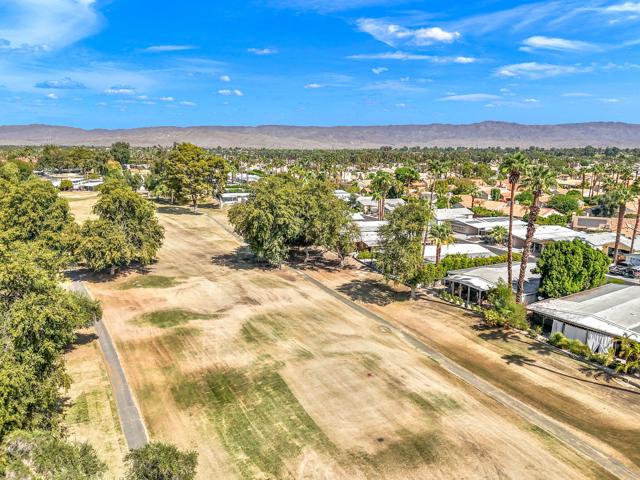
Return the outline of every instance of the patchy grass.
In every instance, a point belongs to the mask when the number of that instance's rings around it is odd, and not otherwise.
[[[282,316],[275,314],[258,314],[251,317],[244,323],[241,329],[241,334],[244,340],[249,343],[261,344],[266,343],[273,343],[286,338],[286,327]]]
[[[413,469],[425,464],[432,464],[442,460],[444,452],[449,451],[452,447],[439,431],[427,431],[419,433],[401,432],[401,439],[393,442],[386,443],[384,437],[376,440],[385,447],[374,454],[363,452],[351,452],[354,458],[372,467],[379,473],[387,469],[391,466],[395,469]]]
[[[461,404],[453,398],[445,394],[439,393],[425,393],[419,394],[417,393],[404,391],[403,393],[417,405],[426,412],[431,413],[435,412],[443,413],[462,409]]]
[[[285,288],[290,286],[288,282],[280,279],[266,276],[258,276],[250,278],[250,282],[256,286],[262,288]]]
[[[89,423],[91,419],[89,409],[89,395],[92,395],[94,392],[80,394],[66,412],[66,421],[71,424],[84,424]],[[97,392],[99,396],[101,392]]]
[[[180,283],[175,277],[162,276],[156,275],[141,275],[120,284],[117,288],[119,290],[126,290],[144,288],[161,289],[174,287]]]
[[[187,323],[193,320],[205,320],[217,318],[217,314],[204,314],[183,309],[170,309],[166,310],[160,310],[148,313],[136,318],[136,322],[146,323],[161,328],[170,328],[179,326]]]
[[[207,410],[226,448],[234,459],[239,470],[244,478],[283,478],[283,467],[286,461],[297,457],[306,446],[323,451],[334,451],[333,445],[299,403],[273,364],[245,370],[228,368],[219,368],[206,371],[200,378],[182,381],[171,389],[177,404],[183,408],[202,407]]]

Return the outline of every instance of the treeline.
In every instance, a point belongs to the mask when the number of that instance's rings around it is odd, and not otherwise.
[[[162,230],[149,203],[134,193],[126,183],[114,179],[105,184],[95,210],[100,219],[80,226],[75,222],[68,204],[51,184],[33,177],[28,169],[21,170],[15,162],[0,163],[0,311],[0,478],[85,480],[102,478],[107,468],[90,445],[69,440],[62,425],[64,402],[62,395],[69,386],[70,379],[65,367],[64,354],[75,342],[77,330],[89,326],[101,316],[100,305],[87,297],[62,287],[63,273],[73,262],[85,261],[94,267],[120,266],[134,261],[144,263],[153,260],[162,240]],[[181,452],[171,445],[151,444],[126,455],[127,479],[169,478],[192,479],[196,474],[197,456],[194,452]]]

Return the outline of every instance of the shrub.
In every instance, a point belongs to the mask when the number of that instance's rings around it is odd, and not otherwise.
[[[485,319],[490,325],[499,326],[508,326],[520,329],[527,329],[529,325],[526,318],[526,308],[522,305],[517,303],[511,286],[502,281],[493,289],[488,293],[488,299],[492,307],[485,311]]]
[[[73,188],[73,184],[71,180],[66,179],[61,181],[59,188],[62,191],[69,191]]]

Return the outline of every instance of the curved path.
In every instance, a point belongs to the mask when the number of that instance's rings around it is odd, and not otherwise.
[[[124,372],[117,351],[106,326],[103,321],[96,321],[94,326],[99,339],[100,345],[108,366],[109,375],[114,393],[121,426],[129,449],[136,449],[142,447],[148,443],[148,435]],[[84,284],[78,280],[72,283],[71,290],[91,297],[90,293]]]

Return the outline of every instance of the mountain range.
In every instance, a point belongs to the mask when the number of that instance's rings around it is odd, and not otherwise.
[[[502,122],[487,121],[479,123],[459,125],[449,124],[317,127],[281,126],[233,127],[217,126],[171,127],[153,127],[126,129],[95,129],[87,130],[73,127],[42,125],[26,125],[0,126],[0,145],[41,145],[45,144],[107,146],[117,141],[125,141],[135,146],[171,145],[176,142],[190,142],[203,147],[248,147],[313,149],[367,148],[415,146],[436,147],[580,147],[584,146],[629,148],[640,147],[640,124],[633,124],[614,122],[600,122],[548,125],[530,125]]]

